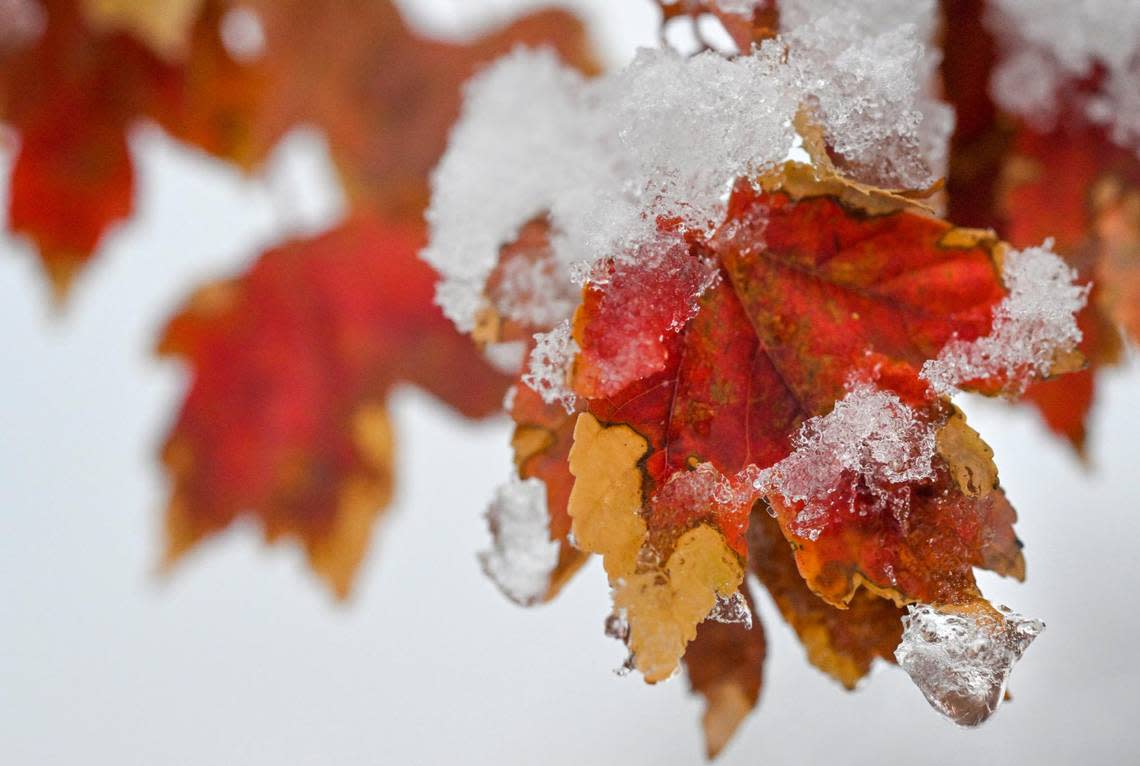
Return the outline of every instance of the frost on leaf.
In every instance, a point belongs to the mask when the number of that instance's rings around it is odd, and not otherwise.
[[[1101,129],[1070,127],[1042,135],[1022,125],[1005,160],[998,200],[1005,214],[1004,226],[1013,245],[1035,243],[1047,236],[1056,238],[1056,250],[1077,272],[1083,283],[1093,282],[1086,306],[1077,318],[1083,339],[1079,347],[1091,369],[1030,387],[1026,398],[1040,409],[1050,427],[1081,448],[1086,434],[1084,421],[1095,394],[1095,376],[1099,368],[1117,363],[1120,350],[1119,327],[1134,340],[1140,339],[1140,317],[1134,308],[1140,305],[1140,213],[1140,155],[1111,145]]]
[[[816,539],[820,531],[816,525],[826,521],[831,505],[826,501],[846,483],[857,483],[867,491],[872,500],[870,508],[861,503],[856,510],[856,492],[849,492],[852,513],[889,512],[902,521],[909,511],[909,484],[934,478],[935,431],[931,424],[890,392],[878,390],[869,384],[858,383],[826,415],[806,420],[793,440],[794,452],[776,464],[761,471],[754,483],[758,490],[778,493],[787,501],[801,503],[802,507],[790,528],[799,536]]]
[[[929,476],[898,485],[869,486],[856,471],[845,471],[831,490],[808,501],[797,501],[771,491],[766,497],[786,536],[795,542],[797,568],[814,592],[837,607],[851,603],[861,585],[901,603],[919,600],[941,603],[977,597],[973,568],[978,567],[1020,579],[1024,578],[1024,560],[1012,526],[1017,516],[997,484],[991,449],[964,423],[961,413],[945,404],[927,410],[937,450],[931,461],[925,463]]]
[[[576,341],[571,337],[569,321],[563,321],[551,331],[535,335],[535,343],[529,355],[527,372],[523,374],[522,381],[542,398],[547,404],[560,403],[568,413],[574,411],[576,396],[570,389],[568,380],[571,366],[578,349]]]
[[[491,550],[481,553],[479,559],[484,571],[508,598],[523,606],[528,606],[543,600],[550,588],[551,576],[557,566],[559,557],[559,544],[550,538],[550,517],[546,504],[546,487],[540,479],[531,477],[523,480],[516,479],[498,488],[487,515],[494,542]]]
[[[1115,267],[1140,262],[1140,215],[1134,213],[1140,193],[1140,147],[1116,129],[1131,119],[1127,108],[1104,110],[1126,86],[1136,94],[1135,53],[1136,4],[1097,2],[1029,3],[1003,0],[982,13],[982,2],[947,3],[944,81],[959,118],[948,182],[950,213],[961,224],[992,228],[1015,248],[1030,248],[1054,237],[1056,252],[1077,272],[1082,284],[1093,283],[1087,305],[1077,318],[1083,339],[1078,348],[1088,361],[1088,369],[1029,386],[1024,399],[1039,410],[1049,428],[1082,451],[1086,440],[1086,421],[1096,394],[1099,369],[1118,362],[1120,341],[1115,325],[1129,327],[1128,312],[1137,304],[1137,271]],[[1140,337],[1134,315],[1133,338]]]
[[[881,0],[872,4],[859,0],[785,0],[780,3],[781,28],[790,48],[800,54],[789,61],[806,77],[826,78],[827,86],[812,90],[810,102],[816,104],[828,141],[847,173],[874,184],[916,189],[929,185],[945,172],[947,157],[946,147],[954,122],[953,112],[939,98],[936,74],[941,55],[935,44],[940,19],[936,0]]]
[[[545,216],[551,228],[554,258],[567,282],[604,259],[637,261],[648,251],[660,253],[687,232],[709,233],[724,218],[726,196],[737,177],[755,177],[782,162],[796,142],[795,117],[805,106],[812,111],[845,171],[863,180],[913,188],[929,185],[941,172],[950,125],[949,111],[926,94],[936,59],[925,46],[936,19],[933,1],[898,5],[907,23],[884,22],[857,2],[845,2],[832,8],[814,7],[781,22],[781,36],[764,41],[749,54],[729,59],[710,52],[686,58],[672,51],[642,49],[624,70],[588,81],[545,52],[519,50],[479,74],[468,86],[462,114],[434,176],[428,218],[433,236],[422,256],[442,274],[438,298],[447,315],[463,330],[473,329],[502,249],[531,220]],[[666,231],[656,225],[662,218],[673,222]]]
[[[1082,338],[1075,316],[1086,304],[1088,287],[1076,283],[1076,272],[1051,251],[1051,242],[1046,242],[1044,247],[1005,252],[1002,259],[1002,277],[1009,294],[995,309],[990,333],[973,341],[951,340],[935,359],[925,364],[921,375],[940,393],[947,393],[957,386],[987,379],[1004,382],[1002,387],[1020,394],[1033,377],[1045,378],[1056,372],[1067,372],[1078,368],[1083,361],[1072,353]]]
[[[1035,328],[1032,362],[981,369],[957,387],[988,393],[1017,392],[1024,378],[1059,373],[1076,365],[1075,298],[1042,321],[1031,284],[1069,276],[1014,254],[989,231],[958,228],[934,216],[934,181],[943,171],[951,117],[933,94],[938,55],[927,43],[936,33],[935,2],[780,3],[779,35],[730,58],[642,50],[624,70],[590,81],[560,66],[549,53],[517,50],[469,83],[463,113],[433,179],[431,241],[423,256],[442,276],[437,298],[449,317],[479,338],[501,340],[541,321],[530,308],[518,311],[511,260],[541,221],[544,249],[522,273],[556,285],[560,278],[583,286],[578,300],[558,304],[567,313],[552,334],[540,334],[533,369],[525,372],[552,401],[574,396],[569,538],[584,552],[601,554],[615,604],[610,629],[630,647],[629,666],[653,683],[672,676],[703,629],[740,628],[739,594],[746,563],[770,589],[813,662],[849,688],[881,657],[889,660],[902,630],[901,608],[980,601],[974,568],[1025,576],[1013,509],[998,484],[991,450],[947,398],[920,374],[946,350],[984,345],[1015,320]],[[719,2],[665,3],[668,16],[723,11]],[[716,731],[731,730],[744,704],[720,708]],[[768,538],[750,532],[759,508]]]
[[[984,232],[958,230],[933,218],[903,197],[846,181],[832,174],[790,164],[781,171],[736,187],[725,222],[707,239],[691,238],[687,258],[718,264],[722,276],[700,294],[696,311],[680,329],[669,329],[670,299],[644,317],[621,310],[635,300],[606,301],[608,295],[663,293],[653,264],[617,262],[586,285],[573,330],[581,349],[574,366],[573,387],[588,415],[643,441],[631,497],[643,561],[666,562],[690,529],[716,530],[730,550],[746,559],[749,517],[758,495],[765,494],[782,534],[796,545],[783,551],[811,598],[802,600],[775,576],[785,610],[820,666],[850,686],[897,642],[898,612],[891,602],[941,602],[977,597],[974,566],[1021,578],[1025,567],[1013,529],[1014,513],[997,485],[991,452],[950,403],[933,392],[918,373],[952,338],[984,338],[993,324],[993,311],[1008,293],[999,278],[1000,244]],[[621,357],[622,343],[640,344],[653,363],[599,373],[601,365]],[[861,634],[821,616],[837,607],[866,615],[875,629]],[[603,481],[601,466],[574,468],[579,483]],[[685,271],[675,268],[666,273],[679,280]]]
[[[556,555],[546,574],[546,585],[538,600],[547,600],[555,596],[560,589],[584,563],[586,555],[570,543],[571,522],[567,508],[573,480],[568,463],[576,414],[567,412],[560,404],[547,404],[531,389],[516,385],[508,410],[516,425],[512,441],[516,471],[523,484],[540,487],[548,532],[546,537],[533,536],[527,544],[530,559],[546,559],[551,541],[555,544]],[[500,538],[500,530],[492,526],[497,546],[508,546]]]
[[[1044,629],[1044,623],[1004,610],[998,611],[986,604],[974,602],[960,606],[936,608],[926,604],[912,605],[903,620],[905,629],[896,653],[899,664],[910,676],[932,706],[952,721],[962,726],[977,726],[989,718],[996,710],[1005,696],[1007,682],[1014,665],[1032,642]]]
[[[720,272],[713,261],[695,257],[682,244],[670,244],[661,253],[647,252],[636,263],[636,267],[611,261],[599,263],[591,273],[583,299],[583,315],[595,313],[620,319],[582,337],[576,385],[601,394],[617,392],[633,381],[664,369],[668,360],[671,341],[698,311],[700,297],[720,279]]]
[[[570,517],[567,510],[573,479],[568,464],[575,414],[569,413],[559,404],[547,404],[532,390],[515,385],[508,410],[515,422],[513,446],[516,478],[499,490],[489,516],[494,545],[491,552],[482,555],[483,568],[505,594],[518,604],[531,605],[552,599],[586,560],[586,554],[570,544]]]
[[[495,305],[505,319],[540,328],[553,328],[572,312],[577,299],[577,291],[558,271],[556,262],[547,257],[539,257],[547,254],[548,250],[543,249],[532,257],[517,257],[503,260],[493,290],[496,298]]]

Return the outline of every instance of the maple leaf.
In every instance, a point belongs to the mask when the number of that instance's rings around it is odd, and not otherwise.
[[[11,178],[9,225],[14,232],[25,234],[35,243],[57,299],[64,299],[77,273],[112,226],[131,214],[134,194],[133,173],[126,133],[136,119],[161,108],[177,94],[178,73],[133,38],[120,34],[101,34],[87,27],[72,0],[50,0],[43,4],[45,20],[40,30],[8,50],[0,49],[0,117],[17,131],[19,143]]]
[[[811,591],[798,571],[792,549],[764,503],[759,503],[752,513],[749,528],[749,565],[768,590],[781,614],[799,638],[811,663],[850,690],[868,673],[875,658],[894,663],[894,650],[901,637],[903,611],[892,602],[865,589],[858,590],[845,609],[836,609]]]
[[[532,14],[469,44],[454,44],[418,37],[408,29],[394,5],[386,0],[350,0],[346,2],[313,2],[306,0],[253,0],[236,6],[223,2],[208,2],[195,27],[190,53],[185,96],[160,121],[175,137],[246,168],[258,167],[284,134],[298,125],[316,125],[327,135],[331,152],[350,198],[388,216],[420,216],[428,198],[427,178],[445,148],[449,128],[460,110],[461,86],[479,66],[520,45],[553,47],[565,60],[588,72],[595,69],[582,24],[570,14],[551,10]],[[224,31],[236,8],[259,24],[265,45],[247,54],[226,45]]]
[[[166,520],[166,562],[171,564],[199,542],[248,513],[261,521],[268,541],[292,535],[304,544],[311,566],[341,598],[346,595],[368,544],[373,523],[392,495],[394,441],[385,403],[394,384],[409,381],[431,392],[469,418],[486,415],[498,408],[506,379],[489,368],[468,340],[459,335],[431,302],[433,273],[415,257],[423,236],[420,229],[360,214],[319,237],[289,242],[262,255],[246,275],[200,288],[166,329],[159,350],[184,358],[194,369],[192,384],[162,453],[174,485]]]
[[[324,129],[355,215],[353,221],[318,239],[291,244],[264,255],[242,281],[250,298],[234,305],[225,320],[211,321],[214,358],[192,357],[204,386],[192,390],[165,454],[176,485],[168,517],[173,557],[247,511],[261,519],[271,539],[288,532],[304,542],[313,568],[343,597],[362,558],[372,521],[389,500],[391,457],[382,405],[387,388],[397,379],[417,383],[469,416],[487,415],[500,400],[508,378],[492,372],[475,347],[444,322],[432,302],[430,268],[406,262],[422,234],[428,174],[445,147],[448,128],[459,108],[460,86],[478,64],[517,45],[556,42],[584,68],[590,67],[581,24],[567,13],[535,13],[469,46],[438,43],[411,35],[390,2],[253,2],[240,6],[262,24],[266,47],[256,56],[242,58],[225,46],[222,36],[228,4],[209,2],[195,28],[184,96],[162,119],[178,137],[246,167],[256,166],[280,137],[295,124],[312,123]],[[564,477],[571,426],[522,395],[516,399],[529,428],[520,427],[516,449],[520,478],[545,478],[560,552],[541,596],[552,596],[585,558],[565,540],[570,525],[564,510],[569,488],[555,481],[559,470]],[[244,405],[250,433],[237,437],[210,420],[211,412],[226,411],[234,391],[272,391],[284,402],[303,400],[280,376],[308,382],[309,416],[299,420],[272,400]],[[278,338],[302,369],[290,376],[271,365],[258,365],[254,337],[310,327]],[[316,326],[355,321],[351,347]],[[192,453],[200,471],[188,474],[181,456]],[[177,318],[167,339],[180,337],[185,318]],[[373,434],[370,454],[358,444],[361,433]],[[286,289],[316,291],[315,296],[288,298]],[[384,256],[396,272],[371,261]],[[373,424],[361,432],[358,412]],[[483,565],[493,571],[497,559],[489,554]],[[225,386],[206,383],[224,374]],[[358,269],[351,282],[344,269]],[[309,273],[312,283],[294,276]]]
[[[975,565],[1020,578],[1025,568],[1012,526],[1015,515],[998,487],[989,449],[928,383],[929,365],[960,344],[985,343],[1009,289],[1001,280],[1006,247],[985,232],[958,229],[926,214],[905,198],[847,182],[831,173],[792,163],[760,180],[761,190],[739,183],[719,231],[645,261],[614,262],[586,286],[573,330],[579,348],[571,382],[586,411],[578,418],[569,467],[577,479],[568,505],[578,546],[602,554],[614,591],[615,609],[627,615],[633,660],[649,682],[669,677],[713,602],[734,591],[742,580],[749,515],[763,492],[794,550],[797,569],[813,593],[836,607],[849,608],[862,585],[897,602],[968,603],[981,599],[972,576]],[[842,406],[897,413],[883,427],[911,429],[898,435],[844,432],[847,440],[878,438],[910,451],[902,462],[919,472],[895,477],[839,465],[812,490],[798,491],[788,476],[813,476],[804,428],[826,416],[844,417]],[[1015,389],[1026,368],[968,369],[958,384],[990,394]],[[1062,347],[1046,361],[1046,371],[1059,372],[1074,366]],[[836,672],[845,683],[857,678],[858,664]],[[841,448],[824,444],[821,458]],[[854,400],[868,390],[866,406]]]
[[[138,118],[156,119],[171,135],[248,169],[258,166],[287,132],[306,123],[324,129],[351,200],[385,215],[419,217],[427,199],[427,176],[443,149],[450,124],[459,110],[459,87],[479,65],[518,45],[551,45],[586,71],[595,69],[582,26],[573,16],[555,10],[533,14],[469,46],[440,43],[412,35],[390,2],[367,0],[344,2],[189,0],[47,0],[41,4],[27,0],[16,8],[0,42],[0,116],[16,130],[21,140],[11,181],[10,228],[33,238],[58,298],[65,297],[73,278],[114,224],[132,214],[134,186],[126,133]]]
[[[734,621],[707,620],[698,626],[697,633],[684,658],[685,668],[692,690],[705,698],[706,706],[702,721],[706,744],[706,755],[710,760],[717,757],[745,718],[757,704],[763,683],[763,666],[767,649],[766,638],[762,625],[753,617],[754,603],[747,583],[741,583],[740,591],[743,615],[734,615]]]
[[[1003,160],[999,178],[997,202],[1002,230],[1014,245],[1046,236],[1054,237],[1056,248],[1093,288],[1089,303],[1080,319],[1086,337],[1082,349],[1094,367],[1078,378],[1043,382],[1028,396],[1041,410],[1049,426],[1080,448],[1084,442],[1083,418],[1093,397],[1095,368],[1117,363],[1121,344],[1116,328],[1123,328],[1134,342],[1140,339],[1140,318],[1135,307],[1140,305],[1140,158],[1133,152],[1113,145],[1102,128],[1085,125],[1075,117],[1053,131],[1044,134],[1021,122]],[[1079,386],[1087,390],[1087,401],[1081,401]]]
[[[1140,156],[1114,145],[1103,127],[1092,125],[1081,105],[1096,84],[1097,74],[1069,86],[1062,95],[1065,104],[1054,128],[1042,128],[1024,119],[1002,113],[990,96],[990,82],[998,59],[995,41],[983,22],[984,4],[981,0],[947,0],[942,4],[946,21],[942,73],[947,98],[955,107],[958,119],[952,142],[948,183],[949,217],[966,225],[991,227],[1014,247],[1025,247],[1052,237],[1057,250],[1093,288],[1089,302],[1078,318],[1084,336],[1080,349],[1090,364],[1084,371],[1031,385],[1024,399],[1037,408],[1049,428],[1083,453],[1089,411],[1095,398],[1098,369],[1118,362],[1121,342],[1116,327],[1124,327],[1136,341],[1140,333],[1140,233]]]

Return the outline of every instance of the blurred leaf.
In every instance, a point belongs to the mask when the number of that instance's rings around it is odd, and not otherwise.
[[[12,172],[8,222],[12,231],[26,235],[34,242],[58,300],[65,298],[73,279],[109,230],[132,213],[134,198],[133,170],[127,144],[127,131],[138,117],[163,109],[177,96],[178,72],[132,38],[122,34],[100,34],[86,27],[72,0],[50,0],[43,5],[45,26],[15,47],[0,51],[0,117],[18,132],[19,146]]]
[[[1039,129],[1029,122],[1001,112],[989,96],[990,79],[996,60],[996,44],[983,23],[983,0],[943,0],[946,25],[942,71],[947,98],[955,107],[958,119],[952,145],[948,186],[950,218],[965,225],[991,227],[1016,248],[1034,246],[1053,238],[1056,249],[1094,290],[1078,321],[1085,337],[1079,348],[1090,364],[1086,370],[1033,384],[1024,398],[1038,409],[1049,428],[1082,453],[1085,447],[1088,415],[1094,403],[1098,370],[1118,362],[1121,342],[1116,327],[1123,327],[1137,343],[1140,337],[1140,155],[1115,145],[1102,128],[1089,124],[1082,105],[1088,91],[1096,85],[1097,74],[1067,87],[1060,95],[1063,108],[1053,129]]]
[[[594,68],[580,21],[565,12],[547,11],[527,16],[502,30],[463,45],[425,39],[411,32],[388,0],[250,0],[232,8],[227,3],[210,0],[194,31],[184,97],[161,121],[174,136],[245,168],[258,167],[287,132],[299,124],[323,128],[350,197],[382,214],[420,217],[428,196],[427,177],[444,150],[450,126],[460,111],[460,87],[475,70],[518,45],[552,45],[567,61],[591,72]],[[241,32],[264,43],[243,49]]]
[[[192,385],[162,453],[174,486],[166,521],[166,560],[171,564],[199,542],[247,513],[261,521],[268,541],[291,535],[304,544],[311,565],[340,598],[346,596],[370,541],[373,522],[393,496],[394,440],[386,406],[391,386],[407,381],[426,389],[469,418],[487,415],[498,408],[507,379],[492,371],[467,339],[459,335],[431,301],[433,273],[415,257],[422,235],[417,228],[360,214],[320,237],[293,241],[264,253],[244,276],[202,286],[166,328],[160,351],[184,358],[193,370]]]

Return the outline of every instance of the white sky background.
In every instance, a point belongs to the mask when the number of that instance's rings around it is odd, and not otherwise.
[[[266,181],[249,180],[146,129],[134,137],[141,193],[136,216],[116,233],[79,283],[66,314],[55,316],[28,247],[10,238],[0,240],[0,764],[214,765],[219,764],[694,764],[702,761],[698,702],[680,679],[655,687],[610,672],[623,660],[623,647],[601,634],[609,598],[600,566],[590,566],[552,605],[528,611],[511,605],[483,578],[473,554],[487,543],[482,505],[510,467],[506,420],[467,425],[415,389],[401,389],[393,399],[400,446],[399,492],[349,606],[334,605],[291,547],[264,548],[253,526],[241,526],[196,553],[166,582],[153,576],[165,488],[154,454],[188,383],[184,370],[149,354],[163,321],[197,282],[241,269],[266,243],[334,220],[340,205],[319,137],[298,133],[279,151]],[[813,669],[765,596],[759,604],[771,642],[762,703],[719,764],[1108,763],[1140,748],[1135,700],[1140,674],[1135,648],[1139,492],[1135,465],[1140,433],[1140,375],[1134,358],[1128,368],[1104,374],[1086,469],[1024,409],[968,401],[973,423],[995,449],[1004,485],[1022,515],[1017,530],[1027,546],[1029,581],[1022,586],[983,575],[987,595],[1049,624],[1012,676],[1013,701],[980,731],[959,731],[932,711],[900,670],[881,667],[851,695]],[[650,3],[579,0],[615,62],[656,37]],[[418,23],[452,33],[527,3],[406,0]]]

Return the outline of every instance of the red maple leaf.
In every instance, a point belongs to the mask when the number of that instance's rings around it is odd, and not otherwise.
[[[748,561],[802,639],[813,662],[850,688],[879,656],[889,660],[901,634],[900,605],[922,602],[976,613],[1003,624],[976,587],[975,566],[1022,579],[1025,564],[1012,526],[1016,516],[998,485],[991,451],[948,400],[931,386],[923,369],[952,345],[988,340],[1010,288],[1002,279],[1007,247],[986,231],[958,229],[895,194],[843,181],[820,158],[815,168],[790,164],[753,184],[738,183],[724,223],[710,236],[695,235],[652,256],[606,262],[585,286],[573,329],[578,346],[570,379],[580,409],[569,464],[576,481],[568,504],[578,547],[602,554],[614,591],[615,608],[626,616],[633,663],[653,682],[671,674],[712,604],[739,586]],[[960,386],[990,394],[1015,390],[1025,370],[994,369],[965,373]],[[872,420],[881,431],[841,430],[841,444],[820,436],[827,422],[851,410],[856,424]],[[1051,371],[1071,369],[1075,362],[1058,347]],[[880,464],[874,449],[903,450]],[[864,461],[843,462],[845,452]]]
[[[1092,125],[1081,106],[1100,81],[1100,72],[1066,87],[1059,97],[1064,105],[1052,129],[1040,128],[1025,119],[1003,113],[990,97],[990,82],[998,57],[996,43],[983,21],[985,3],[980,0],[955,0],[942,3],[946,20],[942,72],[947,99],[956,107],[957,123],[952,142],[948,183],[949,217],[965,225],[991,227],[1014,247],[1034,246],[1052,237],[1056,249],[1094,289],[1078,320],[1084,336],[1080,349],[1090,364],[1087,370],[1033,385],[1024,398],[1038,409],[1049,428],[1082,452],[1085,446],[1088,413],[1094,401],[1098,368],[1117,363],[1121,344],[1116,328],[1124,327],[1136,341],[1140,336],[1140,228],[1140,156],[1113,143],[1103,127]]]
[[[19,144],[12,173],[8,223],[13,232],[27,235],[35,244],[57,299],[63,300],[75,276],[110,229],[131,214],[134,202],[133,170],[127,143],[127,132],[137,119],[162,110],[178,94],[178,69],[158,58],[152,51],[126,34],[97,32],[88,27],[74,0],[50,0],[42,4],[43,19],[22,38],[0,48],[0,117],[16,131]]]
[[[392,385],[409,381],[431,392],[469,418],[486,415],[497,409],[507,380],[489,368],[469,340],[460,336],[432,303],[433,272],[415,257],[422,240],[420,229],[359,215],[318,238],[294,241],[264,254],[246,275],[200,288],[165,331],[160,351],[184,358],[193,368],[193,382],[162,454],[174,485],[165,527],[168,563],[246,513],[261,521],[268,541],[291,535],[303,543],[313,568],[339,596],[346,595],[371,538],[372,525],[392,494],[394,442],[386,407]]]
[[[219,38],[225,5],[208,4],[192,39],[186,95],[163,120],[177,136],[242,165],[254,167],[288,128],[306,122],[323,127],[354,213],[350,221],[321,238],[290,243],[262,255],[245,277],[203,288],[169,329],[163,349],[181,351],[194,367],[196,379],[164,455],[175,485],[168,516],[168,547],[172,558],[245,512],[260,518],[270,539],[289,533],[303,541],[313,567],[344,597],[366,548],[372,521],[388,502],[391,485],[391,446],[383,406],[389,386],[398,380],[418,384],[471,417],[489,414],[501,401],[507,378],[492,372],[473,345],[444,321],[432,301],[430,269],[413,258],[422,238],[428,174],[444,149],[450,124],[459,110],[460,86],[478,65],[520,44],[554,43],[584,69],[591,69],[582,27],[573,17],[561,12],[536,13],[468,46],[440,43],[413,36],[388,2],[331,3],[267,2],[242,6],[259,14],[266,38],[265,55],[248,60],[234,58]],[[528,453],[519,457],[523,476],[549,472],[548,445],[527,443]],[[193,307],[220,293],[236,292],[245,297],[205,323]],[[518,413],[566,442],[570,428],[551,421],[541,407]],[[584,556],[565,544],[562,565],[568,576]],[[183,337],[211,339],[187,346]]]

